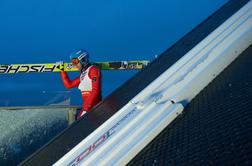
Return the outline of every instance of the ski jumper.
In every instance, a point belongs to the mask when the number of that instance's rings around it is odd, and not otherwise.
[[[80,76],[72,80],[70,80],[67,74],[67,72],[63,71],[61,71],[61,77],[63,81],[65,87],[69,89],[75,87],[79,86],[77,87],[80,89],[82,96],[83,103],[81,112],[79,114],[77,118],[78,119],[83,115],[84,115],[86,111],[90,111],[91,108],[98,103],[101,99],[101,76],[100,69],[96,66],[92,65],[90,66],[84,70],[82,70]]]

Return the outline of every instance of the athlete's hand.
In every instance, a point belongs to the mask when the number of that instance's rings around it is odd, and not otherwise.
[[[63,61],[59,61],[57,62],[56,63],[56,67],[62,71],[64,71],[64,62]]]

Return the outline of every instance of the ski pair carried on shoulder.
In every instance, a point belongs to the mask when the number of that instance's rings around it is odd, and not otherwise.
[[[63,70],[66,71],[78,71],[78,69],[74,67],[72,63],[64,63],[60,64],[56,63],[42,63],[40,64],[0,64],[0,74],[4,74],[21,73],[31,73],[50,72],[59,72]],[[132,60],[130,61],[124,61],[98,62],[92,62],[91,64],[97,65],[98,66],[103,70],[139,70],[144,68],[151,62],[147,60]]]

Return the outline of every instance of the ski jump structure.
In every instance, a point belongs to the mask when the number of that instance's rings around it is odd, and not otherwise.
[[[130,161],[149,143],[181,113],[186,105],[205,87],[237,57],[247,48],[252,44],[252,1],[246,0],[234,0],[227,3],[217,11],[162,54],[143,70],[138,73],[115,91],[80,120],[74,123],[68,128],[35,153],[25,160],[21,165],[53,165],[57,166],[92,165],[125,165]]]

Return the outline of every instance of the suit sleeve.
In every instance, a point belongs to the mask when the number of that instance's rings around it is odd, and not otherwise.
[[[80,77],[76,77],[74,80],[70,80],[66,72],[64,71],[62,71],[60,72],[63,83],[65,87],[69,89],[75,87],[79,85],[80,81]]]
[[[92,81],[92,91],[91,91],[89,107],[90,107],[96,102],[97,102],[98,99],[99,101],[101,90],[101,76],[100,69],[98,67],[94,66],[90,69],[89,73],[89,77]],[[89,109],[91,108],[87,108]]]

